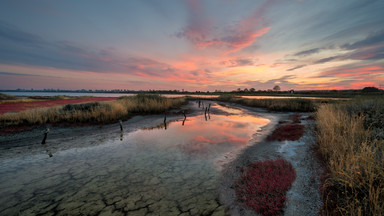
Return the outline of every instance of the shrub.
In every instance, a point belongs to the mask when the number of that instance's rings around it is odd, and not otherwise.
[[[362,89],[362,93],[367,93],[376,92],[380,92],[380,89],[379,89],[375,87],[366,87]]]
[[[78,111],[89,112],[99,107],[100,107],[101,104],[98,102],[89,102],[91,103],[74,104],[69,104],[65,105],[62,109],[64,111]]]

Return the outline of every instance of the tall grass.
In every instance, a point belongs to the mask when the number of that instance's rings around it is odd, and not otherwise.
[[[217,98],[217,100],[227,102],[236,103],[247,106],[253,107],[264,108],[270,111],[289,111],[306,112],[310,112],[314,111],[316,106],[312,99],[251,99],[243,98],[232,95],[222,95]]]
[[[113,122],[119,119],[126,119],[131,115],[137,113],[143,114],[150,113],[159,113],[174,108],[176,108],[186,103],[186,98],[167,98],[156,95],[139,94],[139,95],[127,97],[122,97],[115,101],[101,102],[95,102],[79,104],[69,104],[64,106],[48,108],[40,108],[14,113],[7,113],[0,115],[0,128],[23,125],[42,125],[48,123],[104,123]]]
[[[384,215],[384,162],[383,158],[384,152],[383,120],[384,110],[384,99],[377,99],[373,100],[357,100],[344,104],[324,105],[320,106],[317,112],[317,134],[319,150],[324,160],[328,174],[325,179],[323,187],[324,213],[328,215]]]

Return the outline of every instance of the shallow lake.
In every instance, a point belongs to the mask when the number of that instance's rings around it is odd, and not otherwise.
[[[225,208],[220,204],[218,190],[218,179],[222,164],[232,155],[249,144],[253,136],[262,127],[269,123],[269,120],[240,109],[233,109],[213,104],[212,110],[217,110],[209,115],[200,114],[194,117],[189,117],[184,121],[180,120],[160,125],[122,134],[122,136],[103,140],[98,145],[55,152],[52,159],[45,153],[28,157],[7,159],[0,161],[0,215],[149,215],[210,215],[214,214],[223,215]]]

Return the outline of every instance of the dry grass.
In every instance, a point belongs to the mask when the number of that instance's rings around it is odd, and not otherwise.
[[[384,138],[382,135],[384,131],[381,123],[384,112],[384,99],[377,99],[373,100],[360,100],[338,105],[323,105],[317,110],[318,147],[326,165],[327,173],[323,187],[324,213],[327,215],[384,215],[384,162],[383,158],[384,150]]]
[[[144,114],[149,113],[156,113],[163,112],[172,108],[176,108],[186,103],[186,98],[167,98],[156,95],[140,95],[128,97],[122,97],[115,101],[101,102],[95,102],[79,104],[72,104],[58,107],[33,109],[15,113],[7,113],[0,115],[0,128],[25,125],[43,125],[49,123],[106,123],[113,122],[119,119],[127,119],[131,114],[138,113]]]
[[[246,106],[264,108],[270,111],[286,111],[307,112],[311,112],[315,110],[316,106],[314,102],[314,100],[308,99],[250,99],[238,97],[231,95],[222,95],[216,100],[222,101],[241,104]]]

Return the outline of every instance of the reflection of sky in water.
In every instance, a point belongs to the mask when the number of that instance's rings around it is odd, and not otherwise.
[[[109,211],[143,215],[156,212],[162,215],[176,215],[184,212],[188,212],[193,215],[209,212],[219,212],[223,209],[218,202],[218,195],[216,190],[218,170],[214,166],[214,161],[224,154],[245,146],[258,129],[269,122],[265,119],[244,114],[241,110],[234,110],[237,115],[210,115],[210,119],[206,120],[204,116],[188,117],[183,126],[181,121],[173,122],[168,125],[167,130],[159,128],[150,130],[146,129],[124,134],[123,141],[116,137],[116,139],[103,141],[101,145],[79,149],[73,149],[54,153],[53,159],[45,155],[38,155],[33,157],[4,160],[0,165],[0,215],[17,215],[18,213],[34,215],[45,212],[50,213],[57,212],[75,214],[97,214]],[[214,106],[225,111],[232,109]]]

